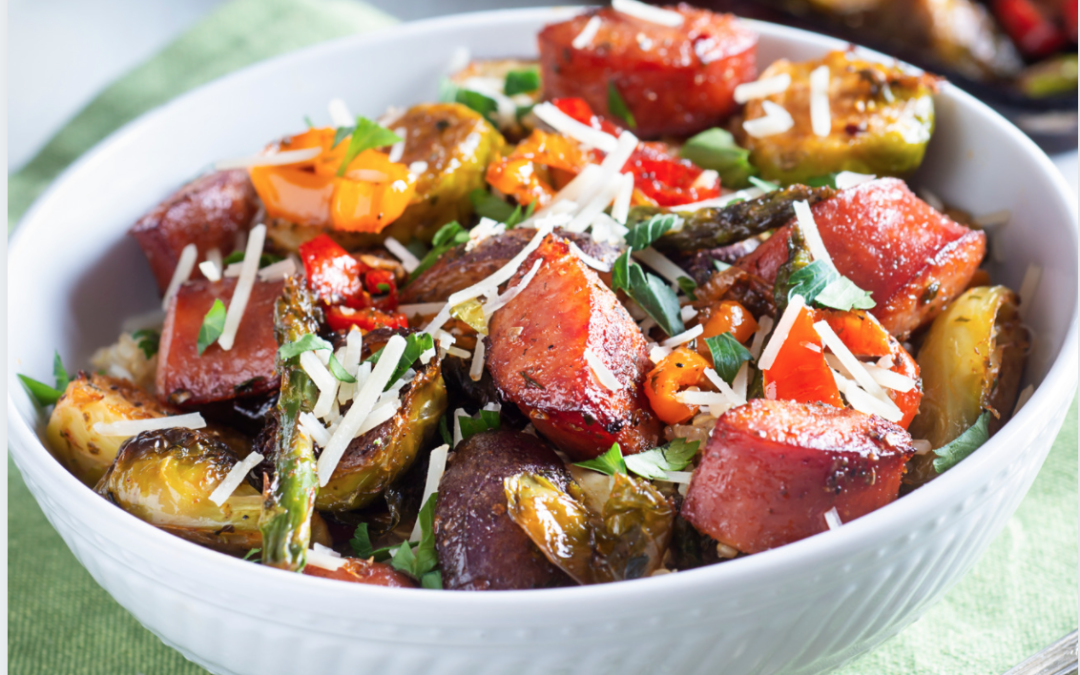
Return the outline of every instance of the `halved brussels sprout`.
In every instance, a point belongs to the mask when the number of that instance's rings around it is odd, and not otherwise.
[[[351,442],[327,484],[319,489],[315,508],[325,511],[349,511],[366,506],[409,469],[421,447],[428,443],[437,431],[439,420],[447,408],[446,390],[439,363],[435,358],[417,374],[407,388],[402,390],[402,405],[394,417]]]
[[[94,430],[94,424],[162,417],[176,411],[161,405],[154,396],[126,380],[81,372],[69,384],[53,410],[46,431],[47,445],[56,459],[76,477],[92,488],[111,465],[126,437],[100,434]]]
[[[204,546],[232,554],[242,554],[262,544],[259,522],[263,498],[259,491],[245,482],[220,506],[208,499],[238,460],[231,450],[212,435],[199,430],[173,428],[158,431],[144,432],[124,443],[115,461],[95,488],[97,492],[136,517],[166,531]]]
[[[909,429],[914,438],[928,440],[934,449],[944,446],[973,425],[984,410],[990,411],[990,432],[994,433],[1008,420],[1015,402],[1028,348],[1028,338],[1019,318],[1016,294],[1002,286],[970,288],[934,320],[917,356],[924,392],[919,412]],[[904,480],[909,485],[921,484],[937,475],[933,467],[934,452],[913,457]]]
[[[523,473],[503,480],[510,516],[555,565],[582,584],[599,583],[644,577],[661,567],[670,540],[675,512],[668,501],[649,481],[620,473],[614,476],[612,486],[600,512],[593,512],[585,505],[591,501],[577,483],[571,483],[569,492],[564,492],[545,477],[532,473]]]
[[[934,127],[934,107],[932,98],[937,82],[934,76],[908,73],[899,68],[857,59],[848,52],[835,51],[818,60],[796,63],[781,58],[762,72],[761,79],[789,74],[792,84],[782,93],[747,102],[744,119],[753,120],[766,116],[763,100],[770,100],[786,109],[794,119],[794,126],[786,132],[755,138],[740,128],[743,145],[751,151],[751,161],[764,178],[788,184],[801,182],[833,172],[848,171],[886,176],[904,176],[915,170],[921,163]],[[812,129],[810,110],[810,73],[823,64],[829,68],[829,102],[831,129],[827,137],[816,136]]]

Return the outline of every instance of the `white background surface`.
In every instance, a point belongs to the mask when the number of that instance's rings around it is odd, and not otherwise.
[[[8,164],[12,172],[21,167],[73,116],[105,86],[165,46],[223,0],[20,0],[9,0],[8,76],[9,124]],[[403,20],[496,7],[521,7],[548,4],[540,0],[367,0],[371,4]],[[1053,157],[1071,186],[1077,187],[1077,152]],[[586,4],[564,0],[557,4]]]

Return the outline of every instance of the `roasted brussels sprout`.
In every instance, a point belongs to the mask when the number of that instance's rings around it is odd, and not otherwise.
[[[1016,294],[1002,286],[970,288],[934,320],[918,354],[924,393],[919,413],[914,419],[910,428],[913,437],[928,440],[934,449],[944,446],[973,425],[984,410],[990,411],[990,432],[994,433],[1007,421],[1015,401],[1028,347],[1028,337],[1019,319]],[[934,452],[913,457],[904,480],[908,485],[919,485],[937,476],[933,466]]]
[[[446,390],[438,361],[434,359],[401,391],[402,405],[394,417],[352,441],[342,457],[328,483],[319,489],[315,506],[322,511],[347,511],[367,506],[411,467],[420,449],[428,443],[437,431],[439,420],[447,408]]]
[[[576,483],[571,483],[566,492],[541,475],[526,472],[504,479],[504,485],[510,517],[521,527],[550,560],[578,582],[584,584],[600,583],[645,577],[661,567],[670,540],[675,511],[666,498],[646,480],[619,473],[614,476],[611,491],[599,512],[589,510],[587,495]]]
[[[113,461],[126,437],[99,434],[93,428],[98,422],[109,423],[125,420],[137,420],[161,417],[175,412],[172,408],[162,405],[154,396],[124,380],[96,374],[89,375],[81,372],[68,386],[52,412],[46,431],[48,446],[58,461],[82,482],[93,488]]]
[[[238,460],[229,448],[212,435],[199,430],[173,428],[159,431],[144,432],[124,443],[112,465],[95,488],[97,492],[136,517],[180,537],[222,552],[241,555],[262,545],[259,522],[263,498],[259,491],[247,483],[242,483],[220,507],[208,498]]]
[[[796,63],[781,59],[773,63],[762,75],[762,79],[788,74],[792,82],[785,92],[766,98],[787,110],[794,119],[794,125],[789,131],[757,138],[740,129],[744,146],[751,151],[751,161],[764,178],[789,184],[802,182],[832,172],[849,171],[889,176],[904,176],[915,170],[921,163],[934,126],[934,110],[932,96],[936,89],[936,78],[923,74],[910,74],[896,67],[860,60],[848,53],[836,51],[819,60]],[[809,109],[811,72],[823,65],[830,69],[829,98],[831,129],[827,137],[818,136],[813,133]],[[766,116],[763,99],[747,102],[744,119],[753,120]]]
[[[401,162],[416,168],[417,179],[415,196],[403,214],[383,232],[403,242],[414,238],[429,242],[440,227],[454,220],[464,222],[474,211],[469,195],[474,190],[485,186],[484,178],[488,162],[503,150],[506,141],[479,113],[457,103],[415,105],[390,125],[406,141]],[[423,169],[414,166],[422,161]]]
[[[534,436],[502,429],[478,433],[458,445],[440,482],[434,520],[436,543],[445,588],[455,590],[488,590],[527,589],[572,585],[573,581],[549,560],[507,514],[503,480],[523,472],[546,477],[561,488],[567,488],[572,482],[562,462],[552,449]]]

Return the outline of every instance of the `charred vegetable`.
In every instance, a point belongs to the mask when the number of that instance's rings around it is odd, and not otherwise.
[[[429,242],[440,227],[452,221],[465,222],[474,211],[469,196],[473,190],[484,187],[484,176],[488,163],[503,150],[505,142],[501,135],[478,113],[462,105],[453,103],[415,105],[390,125],[405,141],[402,163],[414,169],[417,177],[415,194],[405,211],[385,232],[405,243],[414,238]],[[422,168],[416,162],[424,163]]]
[[[166,531],[204,546],[240,556],[263,542],[258,523],[263,501],[259,491],[245,482],[240,484],[229,498],[219,506],[208,498],[238,461],[233,452],[213,435],[200,430],[174,428],[142,433],[124,443],[115,460],[96,488],[97,492],[134,516]]]
[[[59,462],[81,481],[91,487],[95,486],[113,461],[127,437],[103,435],[93,429],[98,422],[106,424],[124,420],[138,420],[162,417],[175,411],[170,407],[164,406],[148,393],[125,380],[94,374],[79,373],[69,384],[53,410],[46,431],[48,446]]]
[[[323,511],[348,511],[367,506],[411,467],[419,452],[436,434],[439,420],[447,408],[446,391],[438,359],[432,359],[428,366],[420,371],[401,393],[402,403],[394,417],[355,439],[351,442],[326,485],[320,488],[316,500],[316,507]]]
[[[919,413],[912,422],[911,430],[913,437],[927,439],[935,450],[943,447],[973,425],[984,411],[990,411],[989,433],[996,432],[1011,415],[1023,369],[1029,341],[1019,319],[1016,295],[1004,286],[970,288],[934,321],[918,354],[924,389],[924,397]],[[933,467],[935,453],[927,453],[913,458],[905,482],[914,485],[922,484],[938,474]]]
[[[400,588],[417,588],[417,583],[408,576],[394,569],[391,565],[366,559],[351,558],[344,558],[341,566],[336,569],[327,569],[310,564],[304,567],[303,571],[306,575],[354,583]]]
[[[310,526],[318,484],[312,439],[297,427],[300,412],[311,412],[317,398],[316,386],[300,366],[300,354],[279,360],[281,389],[274,416],[279,429],[270,458],[276,467],[272,484],[265,487],[264,502],[259,524],[264,540],[262,555],[263,564],[290,570],[303,569],[311,533]],[[286,280],[282,296],[277,299],[274,318],[276,340],[281,344],[291,343],[319,330],[313,298],[302,281],[293,277]]]
[[[683,227],[668,232],[653,243],[654,248],[663,251],[688,251],[722,246],[743,240],[783,226],[794,217],[793,202],[806,201],[812,205],[834,196],[835,191],[827,187],[814,188],[803,185],[797,185],[773,191],[754,199],[716,208],[704,208],[685,216]],[[662,211],[654,207],[633,207],[629,215],[628,226],[643,222]]]
[[[587,584],[633,579],[647,576],[660,567],[670,539],[675,514],[668,500],[646,480],[618,472],[614,475],[610,493],[599,512],[589,510],[581,487],[573,484],[565,491],[545,477],[535,473],[521,473],[503,480],[510,516],[554,564],[580,583]]]
[[[572,483],[562,462],[551,448],[535,437],[513,431],[497,430],[479,433],[462,442],[451,456],[449,465],[439,484],[434,529],[444,585],[448,589],[475,590],[524,589],[572,585],[572,580],[554,566],[507,514],[503,481],[522,472],[542,476],[564,490]]]
[[[863,61],[846,52],[836,51],[819,60],[796,63],[781,59],[762,72],[762,79],[789,75],[792,83],[784,92],[748,102],[745,111],[746,123],[766,117],[763,100],[783,106],[794,119],[794,126],[786,132],[757,137],[743,129],[742,143],[751,151],[751,161],[765,178],[787,184],[801,182],[832,172],[847,171],[893,176],[908,175],[920,165],[934,126],[933,96],[938,82],[933,76],[907,73],[898,67]],[[823,65],[829,70],[828,88],[830,128],[828,136],[818,136],[812,129],[810,110],[811,72]]]

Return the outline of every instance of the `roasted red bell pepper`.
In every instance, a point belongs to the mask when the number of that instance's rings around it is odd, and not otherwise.
[[[836,382],[825,359],[821,340],[814,327],[814,311],[803,307],[799,313],[770,368],[763,371],[763,382],[766,398],[773,400],[789,400],[803,403],[820,402],[837,407],[844,407]]]
[[[347,331],[355,326],[366,332],[382,327],[397,328],[408,328],[408,321],[404,314],[384,312],[374,308],[354,309],[350,307],[336,306],[326,309],[326,322],[333,331]]]
[[[368,269],[327,235],[322,234],[317,237],[301,245],[299,251],[309,284],[321,301],[329,304],[354,304],[364,293],[362,274]]]
[[[1045,16],[1032,0],[994,0],[992,8],[1003,28],[1023,54],[1030,58],[1039,58],[1049,56],[1066,45],[1067,41],[1065,32],[1053,22],[1052,17]],[[1074,34],[1076,30],[1075,9],[1077,3],[1073,0],[1073,10],[1072,30]]]

